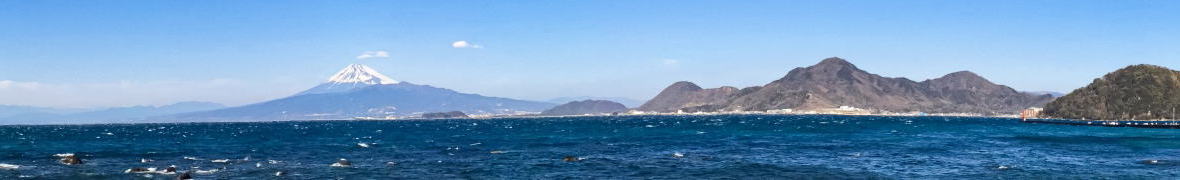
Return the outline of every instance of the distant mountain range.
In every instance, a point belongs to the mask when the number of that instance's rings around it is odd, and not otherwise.
[[[181,102],[175,104],[160,106],[143,106],[121,107],[79,112],[75,110],[68,109],[64,111],[56,110],[16,114],[10,114],[6,116],[0,116],[0,124],[87,124],[110,123],[127,123],[142,122],[149,117],[164,115],[209,110],[223,108],[226,106],[220,104],[207,102]]]
[[[606,97],[584,96],[575,96],[573,97],[561,97],[552,99],[545,101],[550,103],[557,104],[563,104],[576,101],[593,100],[605,100],[614,102],[633,108],[641,105],[646,101],[634,99],[622,97]]]
[[[0,105],[0,118],[20,115],[31,114],[65,114],[82,112],[93,111],[93,109],[73,108],[61,108],[39,107],[30,106],[10,105]]]
[[[1036,95],[1020,92],[1006,86],[995,84],[971,72],[963,71],[952,73],[939,78],[918,82],[903,78],[888,78],[866,72],[843,59],[837,58],[828,58],[813,66],[793,69],[786,76],[762,86],[749,87],[740,89],[726,86],[718,88],[704,89],[690,82],[677,82],[668,87],[651,100],[641,106],[636,110],[662,112],[685,111],[691,112],[704,111],[760,111],[778,109],[818,109],[851,106],[859,108],[895,112],[907,112],[954,113],[958,112],[990,114],[1001,114],[1014,113],[1025,108],[1043,105],[1054,98],[1049,94]]]
[[[1039,95],[1043,95],[1047,94],[1053,97],[1061,97],[1067,94],[1059,92],[1051,91],[1027,91],[1029,92],[1024,92],[1026,93],[1039,96]]]
[[[467,114],[485,115],[490,114],[515,114],[529,112],[536,113],[554,106],[555,104],[485,96],[458,92],[448,89],[393,80],[366,66],[358,64],[348,66],[330,78],[327,82],[292,96],[264,102],[242,106],[208,111],[181,114],[155,118],[160,120],[173,121],[236,121],[281,120],[340,119],[349,119],[355,117],[370,117],[409,116],[435,112],[461,111]]]
[[[1139,120],[1162,119],[1180,119],[1180,93],[1180,72],[1163,67],[1152,65],[1133,65],[1118,70],[1105,75],[1086,86],[1078,89],[1046,105],[1043,114],[1049,116],[1059,118],[1103,120]]]

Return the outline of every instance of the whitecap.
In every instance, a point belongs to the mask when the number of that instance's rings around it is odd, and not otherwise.
[[[157,173],[158,168],[157,168],[151,167],[153,168],[134,168],[125,170],[124,173],[137,173],[141,174],[152,173]]]
[[[0,163],[0,169],[18,169],[22,166],[19,165],[16,165],[10,164]]]
[[[199,174],[203,174],[208,175],[206,174],[211,174],[215,173],[219,171],[219,169],[213,169],[209,170],[198,170],[194,171],[194,173]]]
[[[997,170],[1006,170],[1011,169],[1011,166],[1000,165],[994,168]]]
[[[357,146],[363,148],[369,148],[370,146],[370,144],[366,143],[357,143]]]
[[[347,161],[341,161],[343,162],[339,162],[331,164],[330,167],[350,167],[351,165],[352,164],[345,162]]]
[[[216,159],[218,160],[213,160],[210,162],[219,163],[225,163],[229,162],[229,159]]]
[[[56,157],[64,157],[75,156],[75,154],[71,153],[60,153],[58,154],[53,155]]]

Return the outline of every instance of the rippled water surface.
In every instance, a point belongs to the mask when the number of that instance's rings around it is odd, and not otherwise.
[[[175,175],[123,173],[128,168],[177,166],[180,171],[191,171],[197,179],[247,179],[274,178],[276,172],[284,171],[284,179],[462,178],[481,179],[627,178],[638,177],[667,179],[710,178],[763,179],[767,177],[850,178],[964,178],[977,179],[1046,178],[1173,178],[1180,175],[1180,130],[1025,124],[1012,119],[936,117],[800,116],[724,115],[720,116],[648,116],[396,121],[340,121],[102,125],[0,126],[0,164],[16,165],[20,168],[0,169],[0,179],[173,179]],[[69,166],[58,164],[53,154],[76,153],[86,164]],[[354,166],[345,168],[328,166],[340,158],[349,159]],[[573,156],[580,161],[564,162],[565,156]]]

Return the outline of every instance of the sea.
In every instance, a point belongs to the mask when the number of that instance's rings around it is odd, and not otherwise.
[[[174,179],[179,175],[159,171],[171,165],[197,179],[1172,179],[1180,177],[1180,129],[1079,126],[1022,123],[1018,119],[977,117],[929,117],[808,115],[711,115],[707,116],[623,116],[421,120],[371,120],[205,123],[79,125],[22,125],[0,126],[0,179]],[[84,162],[78,165],[62,165],[54,155],[72,153]],[[157,171],[143,173],[125,172],[132,168],[157,168]],[[346,159],[352,166],[332,167],[340,159]]]

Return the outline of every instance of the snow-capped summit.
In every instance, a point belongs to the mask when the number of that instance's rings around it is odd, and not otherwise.
[[[400,82],[386,76],[367,66],[360,64],[351,64],[346,67],[331,77],[328,82],[331,83],[360,83],[373,85],[374,84],[396,84]]]
[[[386,76],[367,66],[360,64],[351,64],[346,67],[328,79],[328,82],[324,83],[296,95],[348,92],[360,88],[377,85],[389,85],[402,83]]]

